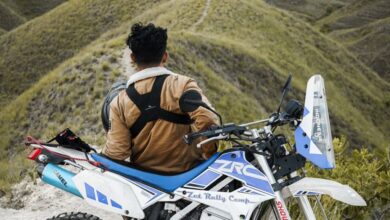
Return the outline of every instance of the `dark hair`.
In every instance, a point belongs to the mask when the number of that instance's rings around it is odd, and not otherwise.
[[[159,64],[166,50],[167,40],[167,29],[160,28],[151,23],[147,25],[143,25],[142,23],[135,23],[131,28],[131,32],[127,39],[127,44],[136,58],[136,63],[142,65]]]

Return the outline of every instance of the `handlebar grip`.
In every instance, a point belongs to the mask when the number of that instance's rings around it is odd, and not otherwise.
[[[200,137],[205,137],[209,138],[217,136],[220,134],[225,133],[232,133],[236,132],[241,133],[245,131],[246,129],[245,127],[239,126],[232,124],[227,124],[222,127],[218,127],[220,126],[213,127],[208,130],[200,132],[196,132],[185,135],[184,138],[183,138],[186,144],[190,144],[196,139]]]
[[[186,144],[190,145],[194,140],[198,138],[203,136],[204,137],[209,137],[210,135],[210,131],[205,131],[203,132],[196,132],[185,135],[183,138]]]

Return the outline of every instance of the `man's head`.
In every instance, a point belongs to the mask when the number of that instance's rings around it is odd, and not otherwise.
[[[160,27],[156,27],[154,24],[142,25],[141,23],[137,23],[132,26],[130,35],[128,36],[127,43],[132,52],[131,57],[132,61],[136,63],[139,68],[144,68],[156,66],[160,66],[167,60],[168,56],[166,52],[167,38],[167,30]]]

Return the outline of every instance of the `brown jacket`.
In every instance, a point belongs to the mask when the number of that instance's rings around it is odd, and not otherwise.
[[[217,151],[215,145],[210,145],[197,149],[195,143],[190,146],[184,143],[183,136],[188,133],[206,129],[212,125],[217,124],[218,120],[214,113],[202,107],[188,114],[194,122],[191,126],[188,125],[176,124],[159,119],[155,121],[149,122],[135,138],[132,137],[129,130],[140,115],[140,111],[130,99],[127,95],[125,91],[121,91],[117,97],[110,103],[110,119],[111,127],[107,135],[107,141],[102,153],[111,158],[119,160],[124,160],[130,157],[131,162],[140,167],[157,171],[170,172],[181,172],[189,169],[195,165],[202,157],[202,153],[208,157]],[[196,90],[201,92],[201,90],[193,79],[182,75],[173,74],[167,77],[162,88],[161,97],[161,108],[171,112],[184,114],[180,111],[179,103],[179,98],[186,90]],[[135,87],[139,94],[149,93],[155,80],[155,76],[139,80],[136,80]],[[209,103],[206,97],[203,96],[203,101]]]

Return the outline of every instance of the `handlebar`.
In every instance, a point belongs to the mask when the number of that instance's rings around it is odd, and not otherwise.
[[[293,125],[297,127],[299,119],[289,117],[289,115],[285,113],[275,113],[270,116],[270,118],[256,121],[239,125],[236,125],[232,123],[221,126],[216,126],[212,127],[205,131],[191,133],[184,136],[184,140],[186,144],[190,145],[193,141],[200,137],[211,138],[219,136],[226,136],[231,134],[235,134],[237,136],[244,134],[245,131],[248,131],[248,126],[250,126],[261,123],[265,123],[272,128],[294,122]]]

